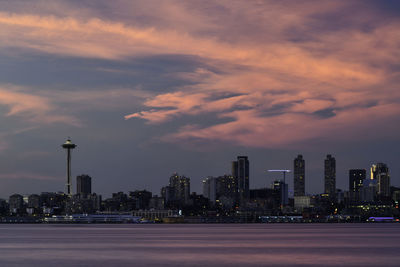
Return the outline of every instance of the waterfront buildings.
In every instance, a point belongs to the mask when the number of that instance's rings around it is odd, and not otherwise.
[[[334,157],[331,156],[333,155],[328,154],[325,160],[324,169],[324,186],[325,189],[324,192],[331,200],[335,199],[336,195],[336,161]]]
[[[365,220],[372,216],[400,216],[399,202],[400,196],[400,188],[390,187],[390,181],[389,170],[386,164],[382,163],[373,164],[371,168],[371,178],[367,179],[365,169],[349,169],[349,191],[336,190],[336,162],[334,157],[327,155],[325,162],[325,183],[324,194],[305,195],[305,162],[302,155],[298,155],[294,160],[294,196],[289,197],[288,190],[288,185],[285,181],[285,174],[291,170],[268,170],[275,172],[283,172],[283,181],[275,180],[270,188],[261,188],[249,189],[249,161],[247,156],[238,156],[236,161],[232,162],[232,175],[224,175],[215,177],[209,176],[203,180],[203,195],[190,192],[190,178],[176,173],[170,176],[168,186],[162,187],[160,198],[146,190],[139,190],[131,191],[127,194],[123,192],[113,193],[111,198],[102,201],[101,196],[92,192],[92,178],[88,175],[81,175],[77,177],[77,194],[43,192],[39,195],[34,194],[23,197],[17,194],[11,195],[8,202],[0,200],[0,214],[3,218],[11,216],[3,222],[15,222],[21,221],[15,217],[29,217],[24,222],[33,221],[29,219],[46,218],[55,215],[50,221],[58,222],[60,217],[62,222],[98,222],[103,221],[112,222],[111,217],[121,215],[140,216],[149,220],[160,221],[166,219],[171,222],[178,218],[181,223],[183,217],[188,218],[187,222],[258,222],[262,216],[301,215],[308,221],[320,222],[326,215],[335,218],[341,214],[352,214],[359,222],[361,217]],[[173,213],[176,218],[168,218]],[[87,214],[96,214],[94,217]],[[96,216],[104,214],[108,216]]]
[[[294,196],[304,196],[305,194],[305,160],[304,160],[302,155],[298,155],[294,160],[294,167],[293,171],[294,175],[293,174],[294,180]]]

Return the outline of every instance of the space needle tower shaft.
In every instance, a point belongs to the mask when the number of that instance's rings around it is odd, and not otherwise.
[[[67,181],[66,186],[67,192],[66,192],[68,196],[71,196],[71,150],[77,147],[76,146],[76,145],[71,142],[70,138],[68,138],[66,142],[63,144],[62,145],[63,148],[67,150]]]

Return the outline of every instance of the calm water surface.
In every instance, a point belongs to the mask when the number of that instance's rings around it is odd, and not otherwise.
[[[0,225],[0,266],[207,266],[332,266],[400,266],[400,224],[270,224],[180,225]]]

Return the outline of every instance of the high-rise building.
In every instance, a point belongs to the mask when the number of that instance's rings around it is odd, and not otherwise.
[[[377,184],[376,180],[370,179],[365,179],[363,183],[363,185],[360,189],[360,198],[361,202],[368,203],[372,203],[376,201]]]
[[[216,188],[217,178],[215,177],[207,177],[202,181],[203,183],[203,196],[207,198],[208,198],[211,203],[215,203],[216,199]]]
[[[249,190],[249,161],[247,156],[237,156],[237,161],[233,161],[232,164],[232,176],[234,177],[237,190],[236,189],[237,195],[237,200],[240,204],[244,204],[249,198],[250,197]]]
[[[294,160],[294,196],[304,196],[305,194],[305,160],[304,160],[302,155],[298,155]]]
[[[227,175],[223,175],[225,176],[213,177],[207,177],[207,178],[203,180],[203,196],[209,199],[209,201],[213,204],[214,204],[216,200],[222,198],[220,197],[231,198],[233,201],[236,195],[236,187],[235,180],[233,176]]]
[[[378,164],[373,164],[371,167],[371,180],[375,180],[377,183],[377,195],[378,199],[382,200],[386,198],[390,198],[391,197],[390,186],[390,179],[389,170],[386,164],[382,163],[376,163]]]
[[[285,182],[278,180],[276,181],[274,181],[272,185],[272,189],[279,193],[280,202],[281,206],[282,207],[288,204],[288,184],[285,183]]]
[[[356,203],[360,201],[360,195],[361,189],[366,178],[366,170],[364,169],[353,169],[349,170],[349,188],[350,198],[351,202]]]
[[[328,195],[330,199],[335,199],[336,193],[336,162],[335,158],[328,154],[326,159],[325,160],[324,172],[325,176],[324,182],[325,186],[325,190],[324,193]]]
[[[170,177],[170,181],[169,186],[171,190],[172,188],[172,196],[173,201],[179,202],[181,204],[185,205],[189,203],[190,191],[190,177],[180,176],[176,173]]]
[[[77,176],[77,194],[88,195],[90,195],[92,191],[91,188],[91,177],[88,175],[82,174],[84,175]]]

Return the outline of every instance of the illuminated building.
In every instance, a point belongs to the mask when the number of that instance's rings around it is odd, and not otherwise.
[[[225,176],[213,177],[208,177],[203,180],[203,196],[209,199],[209,201],[213,204],[222,197],[230,198],[230,199],[234,200],[236,191],[236,186],[234,177],[229,175],[223,175]]]
[[[190,191],[190,177],[180,176],[176,173],[170,177],[169,188],[168,187],[169,192],[168,192],[170,196],[169,197],[171,201],[178,203],[181,205],[185,205],[189,203]]]
[[[377,184],[377,197],[382,200],[386,199],[391,197],[390,186],[390,179],[389,170],[386,164],[382,163],[376,163],[378,164],[373,164],[371,167],[371,180],[375,180]]]
[[[298,155],[294,160],[294,196],[304,196],[305,194],[305,160],[304,160],[302,155]]]
[[[237,156],[237,161],[233,161],[232,164],[232,176],[234,177],[237,190],[237,200],[240,204],[244,204],[245,201],[249,199],[250,195],[249,194],[249,161],[247,156]]]
[[[308,208],[312,206],[312,198],[309,196],[294,196],[294,208],[301,211],[302,210],[305,208]]]
[[[350,198],[351,202],[356,203],[360,201],[360,191],[366,178],[366,170],[364,169],[352,169],[350,170],[349,171],[349,186]]]
[[[81,176],[77,176],[77,194],[86,195],[90,195],[91,193],[91,177],[87,175],[79,175]]]
[[[325,177],[324,181],[325,189],[324,193],[327,194],[330,199],[335,199],[336,193],[336,162],[335,158],[328,154],[326,159],[325,160],[324,171]]]

